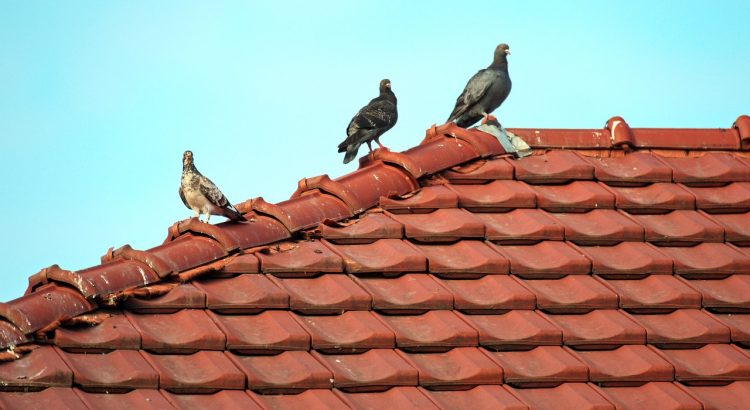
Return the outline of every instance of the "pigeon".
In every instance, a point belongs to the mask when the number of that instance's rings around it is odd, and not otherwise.
[[[206,214],[206,223],[208,223],[211,215],[219,215],[224,216],[233,221],[246,221],[242,214],[237,211],[213,182],[198,171],[194,164],[192,151],[184,151],[183,158],[183,169],[181,179],[181,184],[179,190],[179,195],[186,207],[193,210],[199,219],[201,214]]]
[[[492,64],[485,69],[478,71],[468,82],[461,95],[457,98],[455,107],[446,122],[455,121],[458,126],[466,128],[489,114],[500,106],[510,93],[511,89],[511,82],[508,72],[507,56],[510,52],[508,45],[503,43],[496,47]]]
[[[391,82],[387,79],[382,79],[379,86],[380,95],[373,99],[356,114],[352,119],[347,128],[347,133],[348,137],[338,146],[338,152],[346,152],[343,163],[347,164],[356,157],[359,148],[362,143],[367,143],[370,152],[372,152],[371,143],[373,140],[383,149],[383,145],[379,142],[379,137],[394,126],[397,120],[397,100],[395,95],[391,89]]]

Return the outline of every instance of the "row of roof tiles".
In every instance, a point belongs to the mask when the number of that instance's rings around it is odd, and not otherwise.
[[[514,309],[531,310],[535,308],[553,313],[575,312],[582,313],[597,308],[618,308],[637,313],[662,312],[677,308],[694,309],[703,308],[718,312],[741,313],[750,310],[750,275],[733,275],[719,279],[694,279],[690,280],[670,275],[649,275],[639,279],[610,277],[606,279],[590,277],[586,275],[571,275],[557,279],[524,279],[519,277],[500,275],[489,275],[473,280],[439,278],[423,274],[408,274],[387,279],[372,277],[351,277],[346,275],[326,274],[312,278],[276,278],[258,274],[244,274],[231,278],[205,279],[177,287],[162,297],[145,299],[131,296],[122,307],[134,312],[147,313],[171,313],[183,309],[209,309],[221,314],[256,313],[269,309],[289,309],[305,314],[334,314],[352,310],[376,310],[389,313],[398,312],[418,313],[431,309],[454,309],[470,314],[503,312]]]
[[[563,410],[650,408],[692,410],[715,409],[740,409],[750,398],[750,382],[737,381],[727,386],[685,386],[678,383],[652,382],[637,386],[609,386],[599,387],[591,383],[565,383],[553,388],[517,388],[507,385],[485,385],[462,391],[444,391],[428,390],[421,387],[395,387],[385,392],[369,393],[350,393],[337,389],[310,389],[296,395],[264,395],[242,390],[225,390],[212,394],[175,394],[166,390],[146,389],[135,390],[129,393],[115,395],[86,392],[76,388],[51,387],[39,393],[10,393],[0,397],[0,404],[10,408],[43,409],[63,408],[72,410],[87,409],[132,409],[146,406],[163,409],[175,408],[186,409],[220,408],[265,409],[269,410],[293,408],[328,409],[379,409],[384,407],[422,409],[446,409],[469,408],[480,410],[498,410],[556,409]]]
[[[626,344],[651,344],[666,348],[676,347],[692,348],[711,343],[734,343],[750,347],[750,315],[734,313],[711,313],[703,310],[682,308],[669,312],[626,312],[607,305],[592,311],[595,303],[562,308],[564,313],[534,310],[514,310],[504,314],[469,314],[448,310],[433,310],[417,315],[391,315],[366,311],[349,311],[339,315],[301,315],[281,310],[269,310],[253,315],[227,315],[210,311],[186,309],[170,314],[135,314],[117,315],[94,327],[80,328],[59,327],[54,334],[55,345],[73,352],[98,352],[116,349],[142,349],[158,353],[193,353],[200,350],[229,350],[251,353],[272,354],[287,350],[317,350],[323,352],[358,352],[375,348],[397,348],[411,352],[442,351],[459,346],[470,346],[504,350],[526,349],[539,345],[564,345],[580,349],[612,348]]]
[[[626,345],[610,350],[576,350],[559,346],[537,346],[530,350],[518,351],[495,351],[474,347],[456,347],[444,352],[423,352],[415,353],[386,348],[373,348],[357,354],[296,350],[285,351],[275,355],[245,355],[224,351],[203,350],[190,354],[155,354],[140,350],[116,350],[101,354],[71,353],[46,346],[38,348],[34,353],[0,367],[3,390],[34,390],[49,387],[78,387],[91,392],[123,393],[133,389],[163,389],[176,393],[211,393],[221,390],[249,390],[269,394],[293,394],[309,389],[338,389],[351,392],[382,391],[398,386],[419,386],[433,390],[463,390],[482,385],[509,384],[516,387],[550,387],[573,382],[592,382],[605,386],[636,386],[655,381],[677,381],[687,385],[721,385],[736,381],[750,381],[750,355],[743,349],[733,345],[713,343],[697,349],[662,349],[644,345]]]

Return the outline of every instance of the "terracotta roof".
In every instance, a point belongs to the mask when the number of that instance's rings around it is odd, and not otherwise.
[[[410,408],[727,408],[750,399],[750,188],[750,116],[741,116],[729,129],[638,129],[615,116],[603,129],[571,130],[510,129],[535,149],[534,156],[513,160],[492,135],[451,125],[429,128],[424,142],[402,153],[379,150],[362,160],[358,170],[333,180],[325,176],[303,179],[291,199],[274,205],[258,198],[237,205],[251,222],[210,225],[191,219],[170,226],[165,243],[148,250],[108,249],[100,265],[74,272],[53,265],[30,277],[27,294],[0,306],[0,408],[202,408],[211,407]]]

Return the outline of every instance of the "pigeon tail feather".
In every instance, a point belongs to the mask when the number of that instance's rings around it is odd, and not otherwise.
[[[223,216],[224,216],[233,221],[238,222],[243,222],[248,220],[240,213],[234,209],[232,208],[227,207],[223,209]]]
[[[343,163],[346,164],[350,162],[356,157],[361,144],[356,143],[358,144],[352,144],[346,147],[346,154]]]

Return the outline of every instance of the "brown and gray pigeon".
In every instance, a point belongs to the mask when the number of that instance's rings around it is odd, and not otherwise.
[[[211,180],[204,176],[196,169],[193,159],[193,153],[190,151],[185,151],[183,155],[183,168],[179,193],[180,197],[187,208],[192,209],[200,220],[200,214],[206,214],[206,222],[208,223],[211,215],[217,215],[224,216],[233,221],[247,221],[231,204],[215,184]]]
[[[501,44],[496,47],[492,64],[485,69],[478,71],[468,82],[462,93],[456,101],[455,107],[449,117],[448,122],[455,120],[456,124],[465,128],[472,125],[498,108],[508,96],[511,90],[511,82],[508,71],[507,55],[510,54],[509,45]]]
[[[357,113],[352,119],[347,128],[347,133],[348,137],[338,146],[338,152],[346,152],[344,160],[344,164],[348,163],[356,157],[359,148],[362,143],[367,143],[370,152],[372,152],[371,143],[373,140],[383,149],[383,145],[379,141],[379,137],[394,126],[397,120],[397,100],[395,95],[391,89],[391,82],[387,79],[382,79],[379,87],[380,95],[372,100]]]

